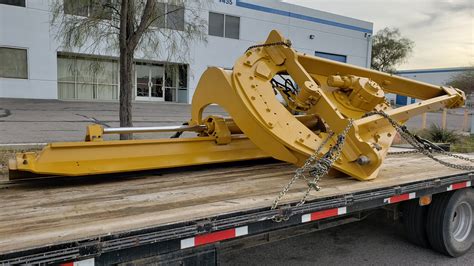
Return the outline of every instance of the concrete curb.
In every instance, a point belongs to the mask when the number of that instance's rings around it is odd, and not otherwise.
[[[38,149],[43,147],[47,145],[47,143],[5,143],[0,143],[0,149]]]

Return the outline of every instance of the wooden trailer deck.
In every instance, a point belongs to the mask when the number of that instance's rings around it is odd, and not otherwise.
[[[238,166],[205,166],[198,169],[189,170],[175,169],[159,175],[149,175],[111,179],[86,178],[72,181],[62,181],[62,185],[55,185],[51,183],[2,185],[0,191],[0,254],[36,247],[46,246],[63,242],[95,236],[100,236],[161,225],[175,223],[270,206],[276,196],[291,177],[295,168],[286,163],[268,163],[263,164]],[[388,158],[378,178],[372,181],[360,182],[347,177],[332,178],[328,177],[321,180],[322,191],[312,192],[310,199],[327,197],[425,180],[462,173],[463,171],[448,168],[440,165],[427,158],[413,155],[393,155]],[[306,185],[299,180],[285,198],[285,202],[294,202],[299,200]]]

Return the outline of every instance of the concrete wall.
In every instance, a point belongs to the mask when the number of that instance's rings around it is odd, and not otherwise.
[[[50,35],[50,30],[49,19],[50,15],[47,0],[40,0],[36,1],[28,0],[26,8],[0,4],[0,46],[19,48],[26,48],[28,60],[28,79],[22,79],[0,78],[0,97],[28,98],[57,99],[57,69],[56,46],[54,42],[54,38]]]
[[[293,42],[295,48],[299,51],[314,55],[315,51],[345,55],[349,64],[367,67],[370,60],[370,37],[373,27],[372,23],[284,3],[266,0],[238,0],[226,1],[214,0],[214,4],[207,9],[203,9],[199,11],[203,19],[208,20],[209,10],[240,17],[240,40],[209,36],[207,43],[193,43],[188,59],[173,62],[189,64],[189,102],[197,85],[199,78],[208,66],[232,67],[235,60],[245,51],[248,46],[264,41],[269,32],[273,29],[279,30]],[[29,76],[28,80],[0,78],[0,97],[57,99],[57,53],[65,51],[58,46],[53,30],[49,25],[50,16],[48,0],[27,0],[27,8],[4,5],[0,5],[0,46],[28,48],[28,58]],[[167,61],[167,56],[153,56],[137,53],[137,59],[143,59],[155,61]],[[118,56],[116,52],[103,49],[94,53]],[[314,35],[315,39],[310,39],[309,35]],[[83,53],[79,48],[76,52]]]

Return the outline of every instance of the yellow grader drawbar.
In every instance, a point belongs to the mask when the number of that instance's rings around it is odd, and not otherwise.
[[[297,52],[279,32],[273,30],[264,44],[251,47],[235,63],[233,70],[211,67],[204,72],[193,96],[191,118],[187,125],[171,127],[127,128],[105,128],[100,125],[89,125],[84,142],[51,143],[39,152],[19,153],[10,163],[10,179],[25,178],[32,175],[52,175],[75,176],[115,173],[255,159],[271,157],[300,166],[312,155],[323,156],[338,142],[338,133],[347,132],[340,156],[334,162],[332,168],[361,180],[369,180],[376,177],[396,133],[391,123],[381,115],[366,116],[367,113],[382,112],[401,124],[411,117],[432,110],[460,107],[464,104],[465,96],[461,91],[451,87],[439,87],[367,69],[328,60]],[[155,132],[162,131],[193,131],[197,133],[197,137],[144,140],[132,140],[120,141],[103,139],[104,134]],[[398,108],[392,109],[384,96],[385,92],[413,97],[424,101]],[[203,111],[209,104],[217,104],[227,111],[231,119],[212,115],[204,118]]]

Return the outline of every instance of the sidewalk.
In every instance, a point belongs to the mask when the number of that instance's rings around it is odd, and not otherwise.
[[[118,113],[119,104],[115,102],[89,102],[46,100],[16,99],[0,98],[0,144],[23,143],[40,143],[58,141],[80,141],[84,139],[86,126],[93,123],[100,123],[112,127],[119,127],[119,121]],[[134,126],[161,126],[180,125],[190,119],[190,105],[186,104],[162,102],[135,102],[133,106],[133,116]],[[210,106],[205,110],[216,114],[225,115],[221,108]],[[135,134],[139,138],[150,138],[159,134]],[[109,135],[106,139],[117,139],[116,135]],[[161,136],[169,136],[174,133],[161,133]]]

